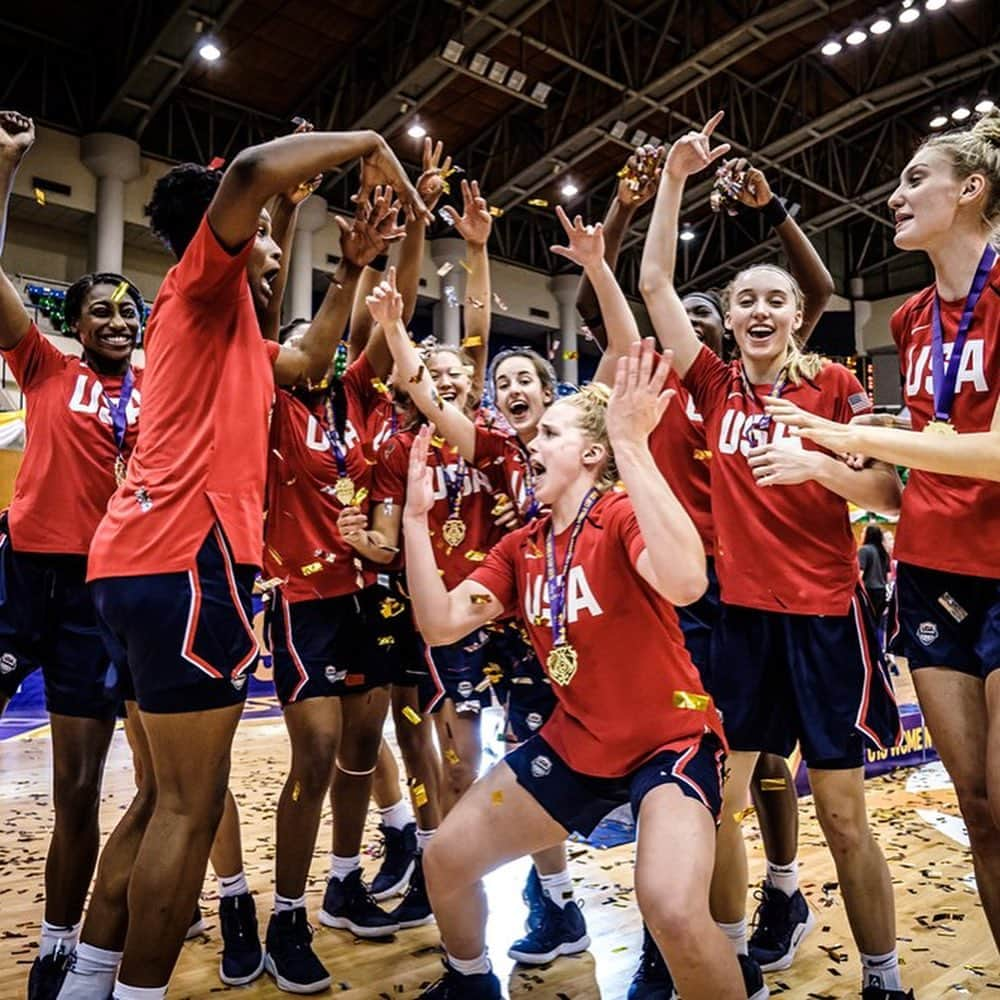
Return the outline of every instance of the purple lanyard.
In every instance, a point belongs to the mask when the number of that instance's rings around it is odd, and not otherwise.
[[[772,422],[771,414],[765,414],[748,417],[743,433],[752,447],[757,447],[760,443],[760,435],[768,429]],[[777,398],[781,397],[788,383],[787,371],[783,368],[774,383],[769,394]],[[755,403],[758,403],[756,392],[746,372],[745,368],[741,363],[741,378],[745,395]]]
[[[123,379],[117,404],[113,404],[102,385],[102,393],[103,401],[108,410],[111,419],[114,438],[119,455],[123,455],[127,428],[127,408],[130,401],[134,386],[134,373],[130,366]]]
[[[554,646],[566,645],[567,627],[565,619],[565,600],[567,579],[577,542],[590,511],[602,494],[593,487],[584,497],[578,510],[566,551],[561,573],[556,574],[555,551],[555,532],[551,524],[546,539],[546,561],[547,589]]]
[[[327,425],[324,430],[330,446],[330,450],[335,460],[338,472],[338,476],[342,479],[348,476],[347,460],[348,449],[345,442],[341,438],[336,428],[335,415],[332,403],[332,395],[333,389],[331,385],[324,400],[324,407]]]
[[[456,465],[456,471],[454,476],[449,475],[447,460],[442,450],[434,449],[437,454],[445,484],[449,513],[449,518],[456,518],[460,516],[461,499],[466,477],[466,463],[460,455]]]
[[[521,455],[524,472],[524,490],[525,496],[528,501],[524,516],[526,522],[533,520],[537,517],[540,511],[540,505],[537,500],[535,492],[534,473],[531,466],[530,454],[518,437],[514,434],[514,441]]]
[[[931,352],[934,398],[934,420],[944,422],[949,421],[956,390],[957,378],[966,341],[974,312],[984,290],[990,273],[997,259],[997,251],[988,243],[983,253],[966,299],[946,369],[944,361],[944,341],[940,310],[940,297],[935,289],[932,313],[932,335]]]

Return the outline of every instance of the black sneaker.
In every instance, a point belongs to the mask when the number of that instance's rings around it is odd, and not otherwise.
[[[399,905],[389,914],[390,919],[394,920],[401,929],[417,927],[433,922],[434,918],[427,894],[422,867],[422,856],[419,852],[415,857],[407,891]]]
[[[862,993],[862,1000],[915,1000],[915,996],[913,991],[907,991],[891,989],[887,989],[881,986],[871,985],[864,987]]]
[[[815,925],[815,917],[801,892],[797,890],[791,897],[764,882],[760,891],[755,894],[759,903],[752,921],[754,929],[749,940],[749,952],[758,963],[764,972],[781,971],[790,967],[800,944]]]
[[[249,984],[260,976],[264,968],[264,957],[259,938],[256,908],[252,895],[248,892],[232,897],[221,897],[219,911],[223,948],[219,971],[220,980],[228,986],[240,986]]]
[[[331,983],[331,977],[311,948],[312,933],[304,906],[292,910],[272,914],[267,930],[264,966],[280,990],[300,994],[308,994],[324,991]]]
[[[738,954],[737,956],[746,988],[747,1000],[766,1000],[770,995],[769,990],[763,979],[761,968],[753,958],[747,955]]]
[[[644,924],[642,950],[640,964],[633,976],[627,995],[627,1000],[677,1000],[677,995],[670,972],[656,943]]]
[[[405,892],[407,884],[412,874],[417,851],[416,822],[410,822],[401,830],[383,825],[379,828],[383,836],[384,850],[382,864],[371,885],[371,894],[376,901],[382,901]]]
[[[204,919],[200,907],[197,903],[192,915],[191,922],[185,934],[185,940],[189,940],[207,932],[207,925]]]
[[[65,950],[61,942],[54,952],[42,958],[35,958],[30,970],[27,996],[28,1000],[56,1000],[71,963],[72,953]]]
[[[418,996],[426,1000],[502,1000],[502,996],[499,979],[492,973],[465,976],[457,972],[445,961],[445,975]]]
[[[559,956],[575,954],[586,950],[591,945],[582,913],[577,903],[571,900],[561,907],[549,898],[542,887],[537,871],[532,867],[522,896],[530,908],[526,923],[527,935],[515,941],[508,951],[508,956],[520,963],[532,965],[541,965],[549,963]]]
[[[357,868],[343,879],[329,878],[322,907],[319,913],[319,920],[323,925],[334,928],[351,930],[356,936],[364,938],[378,938],[390,936],[399,930],[400,925],[380,908],[364,884],[361,869]]]

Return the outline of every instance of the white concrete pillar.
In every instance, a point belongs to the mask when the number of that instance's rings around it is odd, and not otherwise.
[[[464,240],[452,238],[430,240],[431,255],[437,270],[448,264],[452,267],[445,275],[439,275],[439,298],[433,312],[434,335],[440,343],[458,347],[462,339],[462,311],[465,302],[466,272],[461,263],[466,259],[466,246]]]
[[[289,319],[298,318],[312,319],[313,314],[313,264],[314,234],[326,226],[328,219],[328,206],[326,200],[320,196],[313,194],[300,205],[298,213],[289,269],[288,286],[288,300],[290,304]]]
[[[94,259],[91,263],[94,270],[122,273],[123,262],[125,183],[138,177],[141,172],[140,146],[129,138],[109,133],[91,133],[81,139],[81,158],[83,163],[98,179],[95,219],[96,233]]]
[[[557,301],[559,306],[560,331],[559,336],[560,346],[556,354],[556,367],[561,380],[577,385],[579,368],[577,359],[579,318],[576,308],[576,299],[580,276],[575,274],[561,274],[552,277],[549,282],[549,287]]]

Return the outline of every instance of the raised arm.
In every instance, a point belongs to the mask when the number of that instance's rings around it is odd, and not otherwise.
[[[707,167],[730,149],[728,143],[711,150],[709,139],[724,115],[719,112],[709,120],[701,132],[691,132],[675,143],[668,153],[643,251],[640,273],[640,288],[658,339],[663,347],[674,352],[674,369],[683,377],[700,351],[701,346],[674,285],[674,271],[680,206],[687,177]]]
[[[603,222],[604,242],[604,258],[611,270],[615,271],[622,241],[638,209],[655,196],[666,151],[665,147],[654,148],[643,145],[631,154],[619,175],[619,183]],[[598,297],[586,271],[580,281],[577,294],[576,307],[582,320],[601,347],[606,346],[607,336]]]
[[[0,215],[0,256],[4,249],[10,199],[16,173],[21,161],[34,142],[35,134],[33,120],[14,111],[0,111],[0,195],[3,199]],[[30,328],[31,318],[24,306],[20,296],[4,270],[0,269],[0,349],[10,350],[17,346]]]
[[[235,250],[255,234],[261,207],[272,197],[356,157],[362,157],[362,189],[365,194],[378,184],[392,185],[409,211],[429,217],[429,213],[386,141],[372,131],[338,133],[318,132],[295,134],[243,150],[228,168],[208,210],[208,219],[221,244]]]
[[[373,318],[383,332],[389,349],[395,362],[397,385],[408,393],[416,406],[436,427],[438,432],[455,447],[467,462],[475,461],[475,425],[459,408],[439,397],[419,353],[412,343],[402,322],[403,302],[395,283],[395,270],[390,268],[387,278],[373,292],[367,301]]]
[[[408,584],[411,594],[416,622],[425,640],[432,645],[444,645],[455,641],[501,615],[504,609],[500,601],[481,585],[467,580],[451,591],[447,590],[439,574],[430,537],[428,514],[434,504],[433,471],[427,465],[431,430],[425,425],[416,437],[410,455],[406,502],[403,515],[403,528]]]
[[[659,423],[674,394],[673,390],[663,390],[671,364],[670,354],[664,354],[654,369],[654,348],[652,339],[631,345],[628,356],[619,359],[613,393],[608,405],[607,428],[618,472],[628,491],[645,547],[635,565],[641,576],[668,601],[680,607],[693,603],[703,595],[707,586],[706,564],[703,544],[693,522],[659,471],[648,448],[648,436]]]

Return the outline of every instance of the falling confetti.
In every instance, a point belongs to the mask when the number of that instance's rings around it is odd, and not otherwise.
[[[453,262],[449,261],[445,261],[437,270],[437,274],[441,277],[445,277],[453,270],[454,266]]]
[[[498,292],[493,292],[493,299],[497,306],[501,311],[508,311],[509,308]]]
[[[503,793],[501,790],[497,790],[492,793],[491,797],[493,805],[501,805],[503,802]]]
[[[300,798],[301,794],[301,786],[300,782],[296,780],[293,787],[292,794],[292,798],[293,802],[298,802]]]
[[[475,593],[470,595],[470,602],[474,605],[478,605],[480,606],[490,604],[490,595]]]
[[[449,747],[445,750],[444,755],[447,762],[452,765],[457,765],[460,761],[460,757],[454,749]]]
[[[322,571],[324,567],[323,562],[316,561],[301,567],[300,571],[302,576],[310,576]]]
[[[485,306],[484,302],[481,300],[472,296],[467,296],[466,302],[475,308],[479,309],[483,309]]]
[[[483,346],[483,341],[481,337],[477,336],[468,336],[462,342],[462,348],[477,348]]]
[[[354,495],[351,501],[351,505],[355,507],[360,507],[368,497],[369,491],[367,488],[361,487]]]
[[[409,706],[404,706],[402,713],[407,720],[413,724],[416,725],[420,724],[422,720],[421,716],[412,708]]]
[[[760,785],[762,791],[781,791],[787,789],[787,780],[783,777],[779,778],[761,778]]]
[[[533,198],[528,201],[529,206],[541,208],[546,208],[550,206],[549,200],[542,198]]]
[[[577,360],[578,356],[578,352],[575,350],[567,350],[563,352],[562,357],[564,361]]]
[[[677,690],[673,694],[673,705],[677,708],[701,711],[707,710],[711,703],[711,699],[707,695]]]
[[[412,793],[414,803],[417,808],[420,808],[427,804],[428,800],[428,796],[425,786],[419,783],[413,786]]]
[[[486,558],[486,553],[478,550],[470,550],[465,553],[465,559],[474,562],[483,562]]]
[[[421,363],[418,368],[416,373],[407,380],[411,384],[416,384],[420,382],[423,377],[425,370],[425,366]]]
[[[40,188],[34,187],[33,192],[36,203],[42,206],[46,206],[46,192]]]
[[[489,214],[494,218],[501,218],[504,214],[504,209],[500,208],[496,206],[489,206]]]
[[[124,280],[119,282],[110,297],[111,301],[115,303],[120,303],[128,292],[129,286],[127,281]]]

